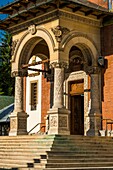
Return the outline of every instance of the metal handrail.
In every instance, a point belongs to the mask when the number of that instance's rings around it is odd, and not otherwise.
[[[42,124],[46,124],[44,123],[39,123],[35,125],[28,133],[32,132],[32,130],[33,130],[38,126]],[[39,132],[42,128],[38,131]],[[43,127],[43,126],[42,125],[42,127]]]
[[[110,119],[105,118],[101,120],[104,121],[105,119],[106,123],[106,130],[105,128],[106,132],[108,129],[107,125],[110,124],[111,125],[111,129],[112,131],[113,120],[111,119]],[[109,122],[108,123],[108,121],[109,121]]]

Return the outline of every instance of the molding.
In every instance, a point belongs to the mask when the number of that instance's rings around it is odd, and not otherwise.
[[[100,20],[98,20],[91,18],[86,17],[88,18],[85,17],[85,16],[72,13],[73,12],[69,12],[62,10],[58,10],[58,9],[56,10],[51,11],[53,12],[49,12],[40,16],[34,18],[26,21],[25,23],[25,21],[19,24],[15,24],[14,26],[8,28],[9,31],[13,34],[18,34],[16,33],[21,32],[26,29],[31,25],[32,25],[36,24],[34,25],[44,24],[46,22],[53,21],[51,20],[59,19],[61,17],[67,18],[71,20],[86,24],[98,27],[101,27],[102,24]]]
[[[30,50],[30,48],[34,41],[34,38],[40,37],[41,38],[40,34],[38,37],[37,32],[37,31],[41,31],[45,33],[49,38],[52,44],[54,50],[55,46],[55,44],[51,34],[50,35],[49,31],[42,27],[38,27],[37,25],[35,34],[34,36],[34,32],[32,35],[30,31],[29,33],[29,26],[26,32],[24,34],[20,39],[21,40],[18,40],[14,49],[13,56],[11,62],[14,62],[16,57],[17,52],[19,48],[20,47],[22,42],[25,38],[26,36],[30,34],[32,39],[33,36],[33,40],[31,40],[31,41],[27,47],[26,50],[25,54],[26,53],[27,55],[29,48]]]
[[[59,13],[60,16],[63,17],[70,19],[74,21],[81,22],[79,23],[84,23],[90,25],[98,27],[101,27],[102,26],[102,22],[99,20],[93,18],[89,18],[83,15],[78,14],[74,14],[74,13],[68,11],[60,10]]]

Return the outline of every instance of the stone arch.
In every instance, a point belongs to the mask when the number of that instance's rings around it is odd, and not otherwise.
[[[55,45],[54,41],[51,35],[46,29],[42,28],[38,28],[35,34],[31,34],[27,31],[22,37],[18,43],[16,48],[15,51],[14,55],[12,59],[12,70],[18,70],[23,62],[25,65],[29,60],[33,50],[37,44],[41,42],[43,40],[44,40],[48,48],[49,52],[49,56],[52,56],[54,47]]]
[[[92,65],[95,65],[96,67],[97,63],[97,56],[99,56],[100,55],[97,47],[94,41],[89,37],[85,34],[76,32],[75,31],[71,31],[68,35],[64,37],[61,43],[61,46],[64,51],[65,55],[66,54],[65,58],[66,56],[66,60],[68,60],[70,49],[74,46],[78,47],[82,52],[85,58],[88,58],[86,59],[87,61],[89,57],[90,57],[92,61]]]

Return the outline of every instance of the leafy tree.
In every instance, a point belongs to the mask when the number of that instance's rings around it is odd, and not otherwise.
[[[14,78],[11,77],[11,62],[10,64],[11,56],[11,49],[12,39],[11,35],[7,32],[3,32],[5,33],[2,33],[2,36],[0,46],[0,61],[2,61],[2,63],[0,67],[0,95],[7,95],[9,96],[14,95]]]

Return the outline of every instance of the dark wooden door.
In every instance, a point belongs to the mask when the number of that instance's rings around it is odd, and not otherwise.
[[[71,96],[71,103],[70,101],[71,109],[71,134],[76,135],[84,135],[84,96],[82,95],[73,95],[75,96]]]

